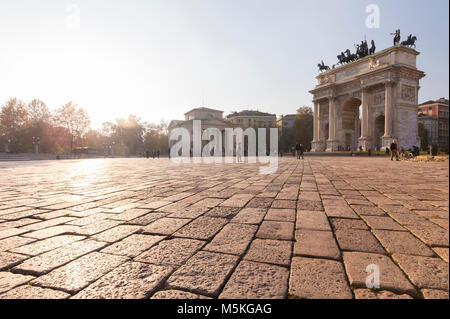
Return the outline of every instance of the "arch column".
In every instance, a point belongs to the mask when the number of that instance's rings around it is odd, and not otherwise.
[[[321,124],[320,109],[320,105],[318,101],[313,99],[314,105],[313,134],[313,138],[311,151],[314,152],[319,152],[323,151],[323,141],[320,140],[321,134]]]
[[[365,87],[361,89],[361,103],[362,107],[361,122],[361,135],[359,139],[359,146],[365,151],[369,150],[371,147],[371,138],[369,128],[369,101],[370,95],[367,89]]]
[[[391,144],[393,140],[392,131],[392,107],[393,109],[392,102],[393,101],[392,94],[392,89],[394,85],[394,81],[387,81],[385,84],[385,130],[384,135],[382,138],[382,148],[380,148],[384,151],[388,148],[390,148],[390,144]]]
[[[336,139],[336,98],[334,97],[329,97],[329,137],[327,141],[327,146],[326,151],[329,152],[337,151],[338,147]]]

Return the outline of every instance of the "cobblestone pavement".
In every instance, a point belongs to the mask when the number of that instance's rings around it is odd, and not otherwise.
[[[448,220],[448,164],[393,162],[386,158],[309,157],[304,160],[281,158],[277,174],[260,175],[256,164],[175,164],[166,159],[109,159],[8,163],[0,163],[0,298],[448,298],[449,225]],[[378,271],[380,290],[366,289],[367,278],[375,278]]]

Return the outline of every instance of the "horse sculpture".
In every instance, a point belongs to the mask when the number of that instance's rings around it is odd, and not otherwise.
[[[330,70],[330,67],[324,64],[323,60],[322,59],[321,63],[318,64],[319,72],[326,71]]]
[[[342,51],[341,54],[337,56],[339,62],[337,63],[341,65],[342,65],[346,63],[346,57],[344,53]]]
[[[410,34],[407,39],[408,40],[406,40],[402,42],[401,43],[402,46],[406,46],[416,48],[415,42],[417,41],[417,37],[416,36],[412,36],[412,34]]]
[[[352,54],[350,50],[348,48],[345,52],[346,56],[346,62],[349,63],[354,61],[358,59],[358,58],[357,54]]]

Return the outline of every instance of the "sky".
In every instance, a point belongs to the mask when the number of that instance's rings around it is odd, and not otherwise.
[[[337,62],[336,55],[348,48],[354,51],[354,45],[365,38],[375,40],[378,51],[393,45],[390,33],[400,28],[404,37],[411,33],[417,36],[417,66],[427,74],[421,81],[419,102],[449,96],[449,0],[369,0],[313,0],[108,0],[72,1],[56,0],[1,0],[0,5],[0,105],[13,96],[28,102],[35,98],[42,100],[53,110],[70,101],[84,108],[90,114],[92,128],[101,128],[101,123],[134,114],[145,121],[157,123],[162,120],[184,119],[184,113],[193,108],[204,106],[223,110],[225,114],[245,109],[259,110],[279,115],[293,113],[302,105],[312,106],[312,95],[307,92],[315,87],[317,72],[317,65],[322,59],[330,66]],[[379,28],[368,28],[366,7],[373,3],[379,7]]]

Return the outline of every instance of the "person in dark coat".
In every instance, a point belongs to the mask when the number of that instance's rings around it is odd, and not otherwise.
[[[390,146],[391,152],[391,161],[393,160],[394,156],[396,157],[396,161],[399,161],[398,147],[396,139],[395,141],[394,139]]]

